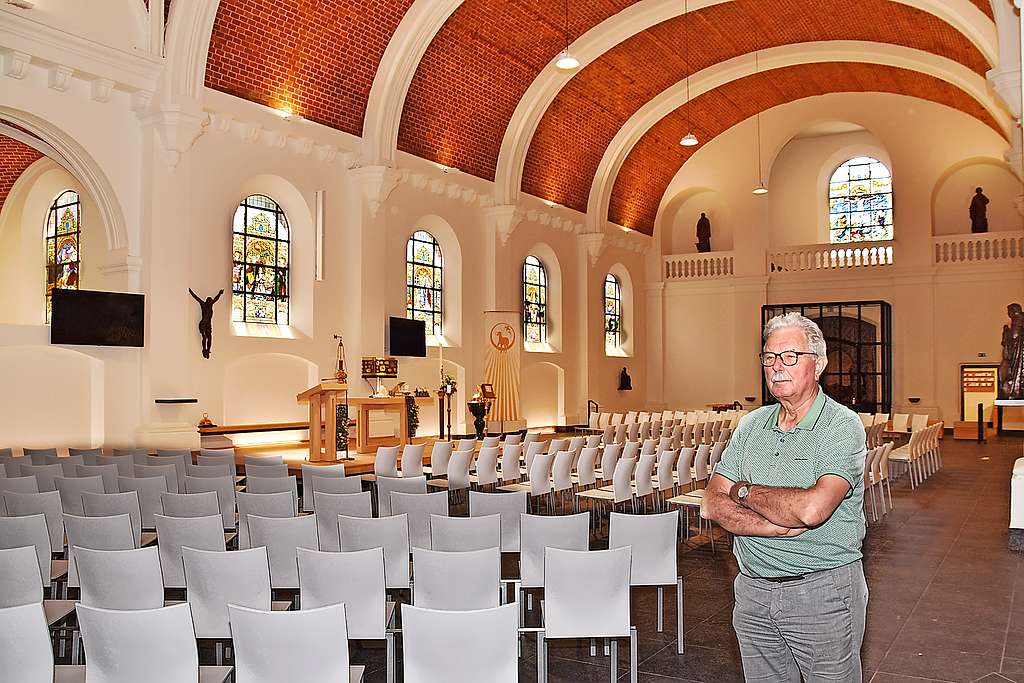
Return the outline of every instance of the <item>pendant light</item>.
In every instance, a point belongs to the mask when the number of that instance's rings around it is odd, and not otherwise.
[[[687,67],[688,71],[685,84],[686,92],[686,96],[687,120],[689,132],[681,139],[679,144],[686,147],[692,147],[699,144],[699,140],[693,132],[691,125],[692,121],[690,118],[688,110],[690,103],[690,95],[689,82],[691,65],[689,59],[687,59]],[[687,2],[684,0],[684,17],[687,12]],[[690,46],[687,43],[687,48]]]
[[[578,59],[569,52],[569,0],[565,0],[564,31],[565,48],[559,54],[555,64],[556,68],[560,71],[565,72],[572,72],[576,70],[580,67],[580,63]]]
[[[768,189],[766,188],[763,180],[761,150],[761,140],[760,113],[759,111],[756,116],[756,135],[757,155],[758,177],[758,186],[751,191],[755,195],[764,195],[768,193]],[[755,50],[755,76],[759,74],[758,63],[758,52]]]

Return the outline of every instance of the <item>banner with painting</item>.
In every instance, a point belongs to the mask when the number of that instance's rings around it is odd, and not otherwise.
[[[488,342],[485,360],[485,375],[484,382],[493,385],[495,397],[488,419],[493,422],[505,422],[520,420],[520,370],[521,364],[520,313],[516,311],[488,311],[483,314]]]

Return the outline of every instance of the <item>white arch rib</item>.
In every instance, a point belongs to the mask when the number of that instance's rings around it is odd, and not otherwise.
[[[498,205],[515,203],[519,196],[526,156],[541,119],[562,88],[572,77],[556,70],[552,61],[536,77],[519,102],[504,135],[497,163],[495,178],[495,200]],[[683,4],[677,0],[642,0],[605,20],[582,35],[569,48],[584,67],[620,43],[654,25],[683,14]],[[893,0],[936,16],[957,29],[975,45],[990,65],[995,65],[998,59],[997,34],[994,22],[969,0]],[[690,0],[687,11],[691,12],[732,0]]]
[[[464,0],[415,0],[402,19],[387,46],[377,69],[367,102],[362,131],[362,160],[365,165],[390,165],[396,152],[401,118],[408,91],[422,57],[439,30]]]
[[[1005,135],[1009,136],[1013,123],[1012,117],[988,92],[985,79],[960,63],[912,48],[861,41],[822,41],[782,46],[761,51],[758,58],[760,72],[796,65],[829,62],[850,62],[875,64],[902,68],[933,76],[960,88],[977,100],[993,117]],[[588,224],[591,229],[600,229],[605,225],[615,180],[627,156],[644,134],[659,121],[686,102],[685,79],[666,89],[636,112],[618,132],[606,150],[595,174],[588,199]],[[754,55],[747,54],[720,63],[696,73],[690,79],[690,99],[754,73]]]
[[[203,92],[210,42],[220,0],[173,0],[166,30],[165,45],[166,66],[161,85],[163,96],[183,96],[191,98],[200,98]]]

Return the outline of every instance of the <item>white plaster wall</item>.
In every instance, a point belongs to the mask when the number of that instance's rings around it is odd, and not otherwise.
[[[21,17],[50,26],[72,35],[83,38],[91,42],[125,51],[144,49],[148,46],[148,14],[143,0],[90,0],[83,2],[60,0],[34,0],[34,6],[30,11],[20,10],[5,4],[0,6],[0,19],[7,13],[13,17]]]
[[[981,186],[990,202],[986,208],[990,232],[1020,230],[1024,225],[1024,219],[1015,207],[1015,198],[1020,195],[1021,184],[1005,163],[992,159],[969,160],[948,170],[948,174],[941,178],[935,188],[933,207],[934,235],[945,235],[971,232],[971,223],[968,211],[976,187]]]

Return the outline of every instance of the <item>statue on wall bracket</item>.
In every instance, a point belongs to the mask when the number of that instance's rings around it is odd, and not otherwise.
[[[1024,399],[1024,311],[1019,303],[1010,303],[1007,308],[1007,312],[1010,319],[1009,324],[1003,326],[1001,343],[1002,349],[1002,356],[999,368],[999,399]]]
[[[204,358],[209,359],[210,357],[212,342],[212,321],[214,304],[218,301],[224,292],[222,288],[215,297],[206,297],[205,300],[201,298],[190,288],[188,290],[193,299],[199,304],[201,311],[201,317],[198,326],[202,341],[202,354]]]
[[[971,233],[984,233],[988,232],[987,206],[990,201],[983,193],[983,187],[976,187],[975,193],[970,204],[969,211],[969,216],[971,220]]]
[[[699,253],[711,252],[711,224],[705,213],[701,212],[700,217],[697,222],[696,227],[697,241],[696,246]]]

